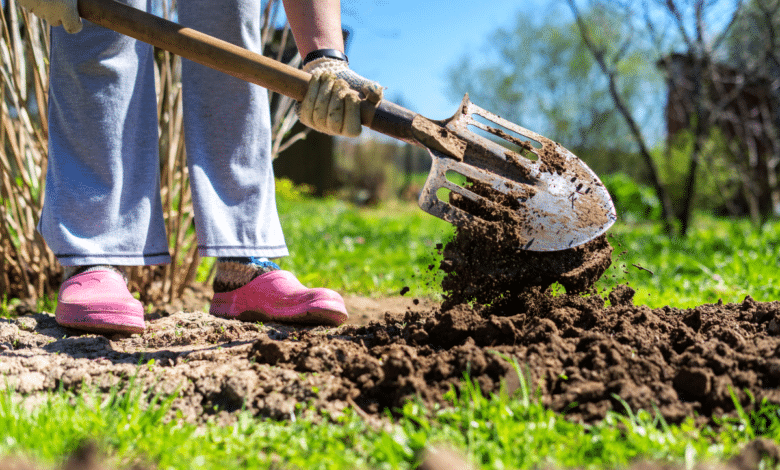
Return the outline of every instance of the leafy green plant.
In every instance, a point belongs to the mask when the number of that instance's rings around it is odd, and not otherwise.
[[[275,182],[276,194],[278,199],[290,202],[304,202],[313,192],[314,189],[304,184],[295,184],[290,179],[284,178],[278,178]]]
[[[4,294],[1,302],[0,303],[0,317],[5,318],[9,318],[13,316],[12,310],[15,304],[18,299],[11,299],[9,302],[8,293]]]

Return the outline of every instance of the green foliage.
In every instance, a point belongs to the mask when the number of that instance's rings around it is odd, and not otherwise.
[[[0,303],[0,318],[9,318],[13,316],[13,310],[15,306],[18,302],[18,299],[9,299],[7,293],[4,293],[2,300]]]
[[[660,220],[661,214],[661,206],[653,188],[639,183],[624,173],[608,174],[600,178],[612,197],[619,218],[629,222],[635,222],[639,220]]]
[[[275,180],[275,186],[277,198],[287,201],[294,202],[300,202],[306,200],[307,196],[310,196],[313,192],[313,188],[306,185],[297,185],[287,178],[280,178]]]
[[[713,127],[702,147],[702,157],[697,168],[693,207],[703,211],[711,211],[729,205],[737,192],[740,183],[738,170],[721,132]],[[694,143],[694,137],[692,131],[681,131],[673,140],[667,150],[659,147],[652,152],[652,157],[656,162],[660,177],[666,187],[675,208],[681,207],[685,197],[684,188],[688,177],[689,163]]]

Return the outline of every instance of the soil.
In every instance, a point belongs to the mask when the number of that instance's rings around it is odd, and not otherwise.
[[[575,421],[592,422],[602,419],[608,410],[657,409],[668,422],[677,423],[689,416],[714,425],[713,417],[734,413],[730,389],[748,411],[764,399],[780,404],[780,302],[759,303],[748,297],[741,303],[704,305],[684,310],[668,307],[657,309],[632,305],[633,289],[622,285],[609,293],[609,307],[599,295],[545,295],[538,289],[516,297],[511,304],[499,302],[489,306],[460,303],[445,309],[437,303],[409,298],[374,299],[348,298],[352,320],[340,328],[300,327],[268,323],[262,325],[215,318],[194,306],[206,296],[194,291],[185,311],[155,311],[149,318],[147,330],[141,335],[108,337],[84,334],[59,327],[49,313],[28,313],[17,318],[0,320],[0,374],[35,407],[43,391],[92,389],[102,393],[134,376],[147,389],[168,393],[181,388],[173,407],[192,423],[212,418],[228,424],[242,405],[259,416],[285,420],[300,412],[299,402],[337,414],[352,406],[370,422],[381,426],[383,409],[400,407],[408,398],[419,397],[427,404],[448,404],[441,396],[452,386],[458,387],[466,370],[485,394],[498,392],[503,381],[510,394],[521,384],[514,367],[502,357],[515,358],[541,402]]]
[[[458,227],[454,238],[448,242],[443,251],[444,258],[440,268],[446,273],[442,286],[446,299],[443,310],[460,303],[475,301],[482,304],[510,301],[517,294],[522,294],[538,286],[543,291],[556,282],[560,284],[570,293],[586,292],[593,286],[611,264],[612,248],[604,235],[575,248],[556,252],[540,252],[517,249],[527,244],[528,227],[539,223],[534,216],[525,216],[520,210],[521,204],[514,194],[503,194],[482,183],[472,182],[469,189],[494,203],[475,202],[456,193],[449,195],[451,204],[481,218],[481,222]]]
[[[606,236],[565,252],[545,253],[501,249],[513,230],[501,221],[459,229],[446,247],[441,245],[444,303],[403,296],[386,299],[346,298],[351,320],[339,328],[249,323],[212,317],[205,312],[210,293],[206,286],[189,290],[183,301],[157,309],[147,317],[147,330],[141,335],[107,337],[83,334],[59,327],[50,313],[20,310],[17,318],[0,320],[0,375],[25,398],[26,406],[35,406],[44,392],[61,388],[78,392],[86,387],[101,393],[134,377],[144,388],[165,393],[180,392],[173,406],[189,421],[231,422],[242,407],[259,416],[282,420],[291,419],[309,407],[338,415],[349,406],[373,425],[383,426],[386,409],[395,410],[415,396],[429,406],[450,404],[442,396],[453,387],[458,391],[465,371],[486,395],[505,389],[512,394],[525,382],[543,404],[575,421],[592,423],[603,419],[608,411],[645,410],[660,413],[667,422],[678,423],[689,417],[702,424],[718,425],[718,417],[735,414],[734,398],[749,412],[764,402],[780,403],[780,301],[758,302],[747,296],[742,302],[707,304],[685,310],[670,306],[654,309],[633,303],[634,289],[621,284],[603,297],[593,286],[610,266],[612,249]],[[734,462],[735,468],[758,468],[754,455],[780,456],[776,444],[758,439]],[[556,281],[567,291],[553,296],[550,287]]]

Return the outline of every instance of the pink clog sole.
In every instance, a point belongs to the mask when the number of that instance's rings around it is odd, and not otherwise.
[[[57,323],[62,326],[100,334],[127,334],[142,333],[145,329],[143,304],[131,295],[122,276],[114,271],[89,271],[76,275],[64,281],[60,289],[55,316]]]
[[[272,321],[290,323],[320,324],[338,326],[347,320],[348,316],[343,299],[337,292],[323,288],[308,288],[302,285],[290,271],[276,270],[259,276],[245,286],[229,292],[214,294],[209,312],[218,317],[238,319],[244,321]]]

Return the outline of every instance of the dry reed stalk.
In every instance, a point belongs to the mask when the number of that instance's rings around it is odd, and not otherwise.
[[[48,27],[36,17],[19,8],[14,0],[8,0],[8,15],[2,14],[2,40],[0,46],[2,57],[2,80],[0,84],[3,99],[0,111],[0,211],[4,222],[0,227],[0,295],[31,300],[53,296],[57,292],[61,269],[54,256],[36,230],[42,206],[48,147],[47,105],[49,40]],[[157,79],[161,195],[173,264],[162,267],[135,267],[127,270],[131,290],[139,293],[145,303],[168,302],[183,295],[185,289],[195,280],[201,260],[198,255],[182,125],[182,95],[180,76],[180,58],[163,51],[156,51],[155,72]],[[272,116],[272,148],[274,158],[292,143],[305,137],[306,131],[288,137],[290,130],[297,119],[293,101],[284,97],[275,97],[279,104]],[[276,25],[282,2],[271,0],[266,4],[262,34],[264,52],[276,36]],[[155,10],[170,18],[175,6],[173,0],[162,0]],[[284,46],[289,37],[289,26],[285,25],[281,34]],[[300,57],[297,53],[290,65],[300,65]],[[282,46],[276,58],[281,58]]]
[[[15,1],[10,0],[6,11],[2,12],[2,39],[0,43],[2,58],[2,103],[0,107],[0,165],[2,169],[2,188],[0,192],[0,212],[3,218],[0,247],[1,266],[0,289],[5,296],[29,299],[41,298],[52,295],[56,290],[60,269],[53,255],[37,232],[36,228],[42,204],[46,164],[47,128],[45,119],[47,101],[45,92],[48,82],[48,52],[48,31],[38,19],[17,8]]]

